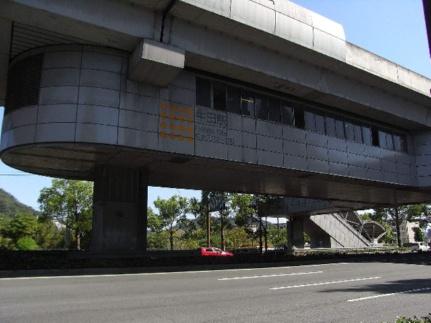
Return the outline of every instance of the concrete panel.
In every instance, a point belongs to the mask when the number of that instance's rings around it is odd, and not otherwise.
[[[119,111],[115,108],[110,108],[102,106],[83,105],[79,105],[77,119],[79,123],[90,123],[107,125],[118,126],[118,115]]]
[[[367,147],[367,146],[360,144],[352,142],[348,142],[347,146],[347,150],[349,153],[358,154],[364,154]]]
[[[181,71],[171,83],[174,86],[194,91],[196,90],[196,83],[195,78],[196,80],[195,74],[185,71]]]
[[[58,104],[54,105],[49,105],[39,106],[38,115],[38,123],[56,123],[71,122],[75,122],[77,114],[76,110],[77,108],[75,104]]]
[[[112,90],[98,88],[88,87],[80,87],[79,94],[79,104],[84,105],[94,105],[111,107],[115,108],[119,107],[120,96],[120,92]]]
[[[328,160],[328,150],[325,148],[315,146],[311,145],[307,145],[307,149],[306,147],[307,153],[307,157],[309,158],[323,160],[325,161]]]
[[[348,159],[347,154],[346,152],[335,150],[328,150],[328,159],[330,162],[339,163],[343,163],[347,164],[348,163]]]
[[[231,0],[231,19],[233,19],[253,27],[270,33],[274,33],[275,29],[275,11],[270,9],[255,2],[248,0]]]
[[[41,124],[37,125],[36,138],[36,142],[73,142],[75,137],[75,123],[51,123],[47,124]]]
[[[293,142],[285,140],[284,139],[283,146],[284,144],[283,150],[284,154],[292,155],[296,156],[300,156],[305,157],[306,155],[306,145],[303,143]]]
[[[165,151],[168,152],[185,154],[192,155],[194,154],[194,142],[183,139],[185,140],[177,140],[169,137],[165,138],[161,136],[159,136],[159,150]]]
[[[228,160],[233,161],[242,162],[242,149],[241,147],[233,146],[229,145],[227,148],[227,156]]]
[[[313,18],[312,11],[298,5],[293,2],[289,1],[274,1],[276,11],[284,14],[294,19],[304,23],[311,26],[313,25]]]
[[[242,130],[246,132],[252,133],[256,133],[256,119],[247,117],[243,117],[242,120]]]
[[[367,176],[366,174],[367,179],[378,181],[382,181],[384,176],[383,177],[383,173],[379,170],[373,169],[367,169]]]
[[[118,144],[120,145],[136,147],[136,148],[153,149],[155,150],[158,149],[158,133],[151,133],[132,129],[118,128]]]
[[[41,76],[41,87],[62,86],[78,86],[79,80],[79,70],[70,68],[61,68],[57,69],[51,69],[43,70]]]
[[[262,135],[271,137],[282,138],[282,126],[273,122],[264,121],[258,119],[256,122],[256,130],[257,134],[261,134]]]
[[[284,167],[291,169],[306,170],[307,168],[307,162],[305,158],[303,157],[294,156],[290,155],[284,155]]]
[[[382,168],[382,164],[380,159],[369,157],[364,157],[364,163],[367,168],[377,170],[381,170]]]
[[[169,101],[185,105],[192,106],[195,104],[195,92],[190,90],[173,86],[169,86],[168,99]]]
[[[72,68],[79,69],[81,64],[81,51],[60,51],[58,52],[48,52],[44,54],[44,58],[43,67],[44,69],[61,68]]]
[[[283,126],[283,138],[288,140],[290,141],[294,141],[302,143],[305,143],[306,141],[306,131],[292,127],[287,126]]]
[[[234,146],[241,147],[242,145],[242,135],[241,131],[235,130],[227,130],[227,143]]]
[[[367,176],[367,169],[362,167],[357,167],[349,164],[348,168],[348,172],[349,176],[359,178],[366,178]]]
[[[91,124],[77,124],[76,129],[76,142],[102,143],[105,144],[117,144],[117,127],[103,125]]]
[[[242,143],[243,147],[246,147],[256,149],[257,145],[257,137],[255,134],[245,133],[247,132],[242,132]]]
[[[39,100],[39,104],[42,105],[65,104],[70,104],[77,103],[78,99],[78,87],[65,86],[63,87],[48,87],[40,89]]]
[[[80,84],[82,86],[95,87],[114,90],[120,91],[120,74],[110,72],[94,70],[89,70],[83,69],[82,71],[81,69]]]
[[[348,164],[353,166],[358,167],[364,168],[366,167],[363,155],[348,153],[347,158],[347,160]]]
[[[143,113],[133,112],[135,111],[120,110],[120,116],[119,125],[120,127],[129,128],[150,132],[158,132],[159,128],[159,118],[156,116]]]
[[[316,159],[307,159],[307,168],[309,171],[323,173],[329,173],[329,163],[326,161],[324,161]]]
[[[267,151],[257,151],[258,163],[258,164],[279,167],[283,167],[283,155],[284,154]]]
[[[232,113],[227,113],[228,127],[229,129],[240,130],[242,129],[242,118],[240,115]]]
[[[7,118],[4,119],[3,126],[3,130],[8,130],[13,128],[20,127],[26,125],[35,124],[37,117],[37,112],[38,106],[30,106],[15,110],[7,114]]]
[[[338,38],[341,40],[345,40],[345,34],[344,29],[342,25],[325,17],[314,12],[311,12],[312,18],[312,23],[314,28],[323,31],[328,34]]]
[[[18,127],[3,133],[2,138],[2,147],[6,148],[18,145],[32,143],[34,142],[36,131],[36,125],[28,125],[26,126]]]
[[[281,153],[283,152],[283,141],[282,139],[274,138],[258,135],[257,136],[257,149],[267,151]]]
[[[345,41],[335,37],[329,34],[318,29],[314,29],[314,36],[313,49],[324,54],[342,61],[346,61],[346,45]]]
[[[343,176],[347,176],[348,174],[348,165],[346,164],[341,163],[329,162],[329,173]]]
[[[108,71],[116,73],[121,73],[122,67],[122,57],[118,56],[108,55],[97,52],[93,52],[85,51],[82,56],[82,69],[91,69],[104,71]]]
[[[197,140],[195,142],[195,153],[196,155],[205,157],[221,159],[227,159],[227,148],[226,144],[209,142]]]
[[[328,144],[328,137],[320,134],[307,131],[306,134],[306,140],[307,144],[326,148]]]
[[[312,48],[313,44],[313,28],[309,25],[285,15],[280,13],[276,13],[276,23],[275,34],[280,37],[301,45],[308,48]]]
[[[204,9],[229,18],[230,12],[231,0],[208,0],[204,1],[198,0],[181,0],[181,2],[184,2]]]
[[[248,163],[257,164],[257,150],[244,147],[243,146],[242,153],[242,161]]]
[[[127,93],[121,93],[120,108],[130,110],[151,114],[158,115],[160,107],[159,106],[159,99],[151,97],[141,96],[135,94]]]

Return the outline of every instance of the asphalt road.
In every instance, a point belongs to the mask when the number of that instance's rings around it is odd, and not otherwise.
[[[373,263],[336,263],[331,264],[227,270],[113,275],[17,278],[0,278],[0,322],[74,322],[229,322],[393,322],[398,315],[425,315],[431,312],[431,266],[415,264]]]

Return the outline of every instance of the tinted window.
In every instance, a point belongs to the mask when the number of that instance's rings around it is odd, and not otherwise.
[[[267,101],[265,97],[264,96],[256,95],[255,96],[255,117],[263,120],[267,120],[268,118],[268,110]]]
[[[226,110],[226,87],[223,83],[214,82],[213,85],[213,103],[214,109],[224,111]]]
[[[341,139],[345,139],[345,135],[344,122],[336,119],[335,121],[336,137]]]
[[[392,134],[388,133],[386,133],[386,139],[387,149],[394,150],[394,144]]]
[[[304,125],[305,123],[304,129],[312,131],[316,131],[315,116],[312,112],[306,111],[304,111]]]
[[[375,146],[380,146],[379,137],[379,133],[377,129],[376,128],[372,128],[372,145]]]
[[[202,79],[197,77],[196,82],[196,104],[199,105],[209,107],[211,106],[211,84],[209,80]]]
[[[243,90],[241,94],[241,113],[244,115],[253,117],[255,116],[254,109],[254,97],[252,93],[247,91]]]
[[[323,116],[318,114],[315,114],[315,120],[316,132],[320,133],[321,134],[325,134],[325,121]]]
[[[335,119],[334,119],[331,117],[325,117],[325,121],[326,133],[328,136],[332,136],[334,137],[336,136]]]
[[[352,123],[348,122],[344,122],[345,128],[345,135],[347,140],[354,141],[354,128]]]
[[[236,113],[240,114],[241,112],[240,101],[241,103],[241,90],[238,88],[232,87],[228,87],[227,90],[227,110],[230,112]]]
[[[280,106],[280,102],[278,99],[272,98],[268,98],[268,115],[269,120],[276,122],[280,122],[281,121]]]
[[[358,143],[362,143],[362,136],[361,127],[359,125],[355,125],[354,123],[353,127],[354,137],[354,141]]]
[[[299,128],[304,129],[305,125],[304,114],[304,110],[300,108],[295,107],[294,111],[294,115],[295,127]]]
[[[285,102],[281,101],[281,113],[282,123],[289,125],[294,125],[295,123],[295,118],[294,111],[293,107],[290,106],[288,102]]]
[[[371,128],[364,126],[362,126],[362,132],[363,140],[364,144],[368,145],[372,145],[372,135]]]

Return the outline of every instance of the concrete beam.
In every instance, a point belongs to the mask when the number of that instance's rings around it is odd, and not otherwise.
[[[166,44],[151,40],[145,39],[140,42],[132,54],[129,61],[129,78],[135,81],[148,83],[161,86],[166,86],[173,81],[184,67],[185,61],[185,51],[181,49]]]

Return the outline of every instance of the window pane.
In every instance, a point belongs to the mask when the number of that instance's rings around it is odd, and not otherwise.
[[[400,151],[405,152],[407,152],[407,140],[406,136],[402,135],[400,135]]]
[[[230,112],[236,113],[240,114],[241,112],[240,106],[241,96],[241,90],[238,88],[232,87],[228,87],[227,90],[227,110]]]
[[[214,82],[213,85],[213,95],[214,109],[224,111],[226,110],[226,87],[223,83]]]
[[[335,120],[336,137],[341,139],[345,139],[345,135],[344,122],[340,120]]]
[[[379,145],[382,149],[383,148],[387,149],[386,137],[386,133],[382,131],[378,131]]]
[[[268,110],[267,101],[265,97],[264,96],[256,95],[255,98],[255,112],[256,118],[258,118],[264,120],[268,120]]]
[[[315,115],[312,113],[308,111],[304,111],[304,115],[305,127],[303,127],[307,130],[314,131],[316,131],[315,119]]]
[[[210,81],[205,79],[197,78],[196,81],[196,104],[199,105],[209,107],[211,106],[211,83]]]
[[[353,124],[349,122],[344,122],[345,127],[345,131],[346,139],[352,141],[354,141],[354,133]]]
[[[392,134],[388,133],[386,133],[386,137],[387,149],[394,150],[394,147]]]
[[[294,107],[294,121],[295,127],[302,129],[304,129],[305,125],[304,115],[304,111],[303,109],[298,107]]]
[[[295,119],[294,110],[292,106],[287,102],[283,102],[282,100],[281,105],[281,111],[282,123],[289,125],[294,125],[295,123]]]
[[[325,120],[326,134],[329,136],[335,137],[336,136],[335,119],[334,119],[331,117],[325,117]]]
[[[268,104],[269,120],[276,122],[280,122],[281,121],[280,108],[280,102],[278,99],[272,98],[268,98]]]
[[[362,126],[362,130],[363,140],[364,144],[368,145],[372,145],[372,133],[370,128],[365,126]]]
[[[325,134],[325,121],[323,116],[318,114],[315,114],[315,116],[316,132],[317,132],[321,134]]]
[[[379,138],[380,140],[379,131],[375,128],[373,127],[371,131],[372,131],[372,145],[375,146],[379,147],[380,145]]]
[[[361,127],[358,125],[353,125],[354,137],[354,141],[358,143],[362,143],[362,136]]]
[[[243,115],[254,117],[254,97],[252,93],[243,90],[241,96],[241,111]]]

